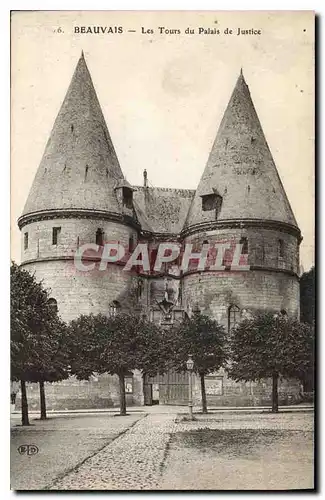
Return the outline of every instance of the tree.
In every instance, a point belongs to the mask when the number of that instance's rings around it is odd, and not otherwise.
[[[174,344],[172,357],[174,364],[174,368],[179,371],[186,371],[186,362],[190,354],[192,356],[194,363],[193,371],[200,376],[202,401],[202,412],[207,414],[207,403],[205,385],[205,375],[218,370],[226,363],[227,356],[226,341],[226,333],[224,327],[213,320],[196,310],[191,318],[187,318],[173,330]]]
[[[13,263],[11,268],[11,380],[20,380],[21,390],[22,425],[29,425],[27,396],[26,391],[26,382],[44,382],[44,380],[57,380],[67,376],[67,359],[64,354],[63,343],[65,327],[49,303],[49,292],[43,288],[41,283],[37,282],[35,276]],[[44,391],[41,399],[42,417],[46,416]],[[40,390],[42,395],[42,383]]]
[[[230,363],[227,369],[229,376],[235,380],[253,381],[272,377],[272,412],[278,412],[278,381],[280,376],[287,378],[295,377],[300,378],[305,374],[313,363],[313,335],[311,326],[290,318],[285,315],[262,311],[244,320],[233,328],[230,339]]]
[[[30,382],[38,382],[40,391],[40,400],[41,420],[47,419],[46,408],[45,387],[44,382],[56,382],[68,378],[69,374],[69,359],[67,349],[67,325],[57,317],[53,317],[51,325],[51,330],[49,336],[49,341],[46,361],[41,364],[36,364],[33,370],[29,371],[27,377]]]
[[[71,373],[76,375],[78,379],[88,380],[90,376],[96,373],[107,373],[118,376],[120,393],[120,415],[126,415],[125,377],[129,371],[136,369],[153,375],[164,368],[164,361],[166,357],[166,349],[164,349],[164,338],[163,333],[158,326],[135,314],[121,312],[111,317],[100,314],[96,315],[83,315],[71,322],[69,339],[70,345],[70,355]]]
[[[302,274],[300,281],[300,321],[313,325],[315,321],[315,267],[313,267],[307,272]]]

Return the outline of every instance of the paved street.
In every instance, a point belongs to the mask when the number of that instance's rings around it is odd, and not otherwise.
[[[114,490],[164,490],[263,489],[313,488],[313,413],[306,411],[274,414],[255,412],[215,412],[208,415],[196,414],[197,420],[193,422],[184,421],[185,407],[144,407],[140,410],[130,410],[127,417],[114,416],[113,411],[103,413],[54,415],[45,422],[30,420],[34,425],[27,428],[19,427],[17,416],[13,418],[11,465],[12,469],[12,489],[86,490],[91,489]],[[40,453],[32,456],[19,455],[17,449],[20,444],[36,444]]]

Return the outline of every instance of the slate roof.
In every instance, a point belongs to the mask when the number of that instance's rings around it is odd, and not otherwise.
[[[179,233],[182,229],[192,200],[196,190],[160,188],[158,187],[137,187],[133,194],[134,204],[140,224],[144,230],[160,233]]]
[[[24,209],[24,214],[50,209],[65,209],[69,208],[84,209],[95,209],[119,213],[121,211],[114,189],[118,182],[123,182],[123,175],[105,121],[83,54],[77,65],[65,98],[55,122],[42,159],[36,175]]]
[[[77,65],[65,98],[54,125],[25,206],[23,215],[45,210],[72,209],[98,210],[123,214],[116,193],[118,188],[127,187],[133,190],[134,209],[143,231],[178,234],[184,229],[201,222],[216,220],[215,210],[202,211],[202,196],[215,193],[223,198],[218,220],[263,219],[285,222],[297,226],[295,219],[268,146],[252,101],[248,87],[241,72],[224,115],[197,190],[176,189],[153,187],[133,187],[125,180],[84,58],[82,54]]]
[[[208,194],[215,190],[223,197],[221,209],[217,220],[242,219],[268,219],[288,223],[297,226],[297,224],[279,176],[251,98],[248,87],[241,72],[224,115],[202,176],[189,211],[185,226],[188,227],[195,224],[215,219],[215,213],[202,211],[202,195]]]

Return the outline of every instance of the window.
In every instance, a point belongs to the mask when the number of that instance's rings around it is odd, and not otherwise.
[[[193,312],[194,315],[199,315],[201,314],[201,310],[198,304],[195,304],[195,306],[192,312]]]
[[[96,232],[96,244],[100,246],[103,246],[104,233],[102,229],[98,228]]]
[[[52,245],[57,245],[58,243],[58,238],[61,231],[61,227],[53,227],[52,232]]]
[[[130,236],[129,239],[129,253],[132,253],[134,249],[134,240],[133,236]]]
[[[242,244],[242,249],[241,254],[246,255],[248,254],[248,241],[247,237],[242,237],[240,240],[240,244]]]
[[[139,301],[142,298],[144,286],[144,282],[142,278],[138,278],[137,285],[137,297]]]
[[[109,306],[109,314],[111,317],[115,317],[118,312],[120,305],[118,301],[114,300]]]
[[[216,195],[214,194],[208,194],[210,195],[206,195],[202,196],[202,210],[204,211],[208,211],[212,210],[216,208]]]
[[[222,202],[222,198],[221,196],[214,193],[211,194],[203,195],[202,198],[202,210],[205,211],[210,211],[215,210],[216,214],[216,220],[220,214]]]
[[[122,188],[123,200],[123,205],[127,208],[132,209],[133,207],[133,202],[132,204],[133,198],[133,196],[132,189],[125,187]]]
[[[24,250],[28,249],[28,232],[25,232],[24,235]]]
[[[283,258],[284,258],[284,241],[281,239],[279,239],[278,242],[278,257]]]
[[[153,272],[154,272],[154,268],[157,257],[158,252],[158,248],[155,248],[150,251],[149,259],[150,261],[150,271]]]
[[[48,304],[51,308],[53,311],[57,312],[58,310],[57,302],[55,298],[49,298],[48,303]]]
[[[228,331],[230,332],[233,327],[240,321],[241,313],[241,312],[240,308],[236,305],[231,305],[228,310]]]

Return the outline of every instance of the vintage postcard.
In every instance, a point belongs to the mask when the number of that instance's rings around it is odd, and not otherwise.
[[[199,491],[314,490],[314,337],[315,313],[314,220],[314,94],[315,14],[311,11],[12,11],[11,18],[11,489],[16,490]]]

